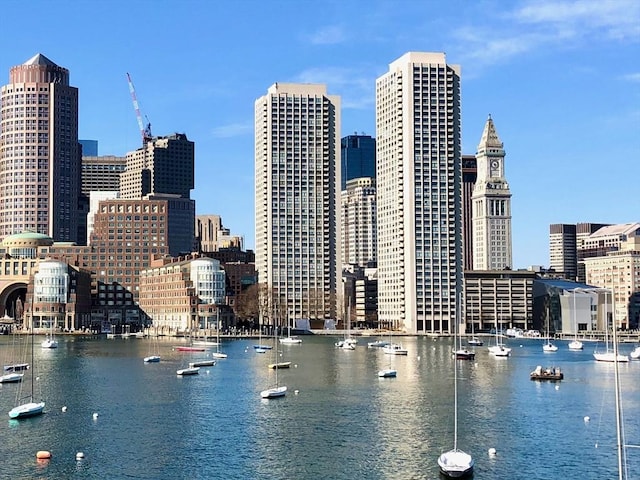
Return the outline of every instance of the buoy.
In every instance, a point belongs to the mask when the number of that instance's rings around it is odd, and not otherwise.
[[[555,390],[559,390],[560,386],[559,388],[559,385],[556,385],[555,388]]]
[[[489,448],[488,453],[491,457],[492,456],[496,455],[497,452],[495,448],[491,447],[493,448]]]
[[[584,420],[585,423],[590,421],[590,417],[589,416],[585,416],[583,420]]]
[[[420,356],[417,356],[417,360],[420,360]]]
[[[67,407],[65,406],[62,407],[62,412],[66,412],[67,411]]]
[[[299,391],[300,390],[294,390],[294,394],[297,395],[298,395]]]
[[[80,460],[84,458],[84,454],[83,452],[79,452],[77,453],[76,454],[76,460]]]
[[[51,457],[51,453],[48,451],[38,451],[36,454],[36,458],[40,460],[45,459],[50,459]]]
[[[98,413],[93,413],[93,418],[94,420],[98,418],[99,414],[98,416]]]
[[[298,365],[296,364],[294,364],[294,368],[298,368]]]

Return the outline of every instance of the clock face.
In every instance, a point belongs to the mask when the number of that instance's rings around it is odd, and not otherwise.
[[[497,169],[499,165],[498,161],[495,161],[495,160],[491,162],[491,167],[495,169]]]

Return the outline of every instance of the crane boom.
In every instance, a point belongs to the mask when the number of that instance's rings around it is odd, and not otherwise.
[[[129,73],[127,71],[127,76],[129,88],[137,120],[141,135],[143,146],[147,143],[146,142],[152,139],[151,125],[148,121],[146,127],[144,124],[137,99],[135,89]]]

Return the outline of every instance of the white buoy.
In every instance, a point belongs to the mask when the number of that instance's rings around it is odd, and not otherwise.
[[[585,416],[583,419],[585,423],[589,422],[590,421],[590,417],[589,416]]]
[[[420,360],[420,356],[417,356],[417,360]]]
[[[95,421],[98,417],[99,416],[98,413],[93,413],[92,418],[93,416],[93,418]]]
[[[520,344],[520,348],[524,347],[522,346],[524,345]]]
[[[559,390],[560,389],[559,385],[556,385],[555,388],[555,390]]]
[[[294,368],[298,368],[298,365],[296,364],[294,364]]]
[[[496,449],[492,447],[493,448],[489,448],[488,453],[491,456],[495,456],[497,453]]]
[[[82,452],[77,452],[76,455],[76,460],[80,460],[84,458],[84,453]]]
[[[61,410],[63,411],[61,412],[65,412],[67,411],[67,407],[65,406],[63,406]]]
[[[294,394],[297,395],[298,395],[299,391],[300,390],[294,390]]]

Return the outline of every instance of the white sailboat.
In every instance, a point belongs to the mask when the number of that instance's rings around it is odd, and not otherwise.
[[[472,329],[471,335],[472,335],[471,339],[467,340],[467,345],[472,346],[483,346],[483,341],[475,336],[474,329],[474,325],[473,316],[472,314],[471,323],[471,331]]]
[[[397,370],[391,367],[391,356],[389,356],[389,360],[387,368],[384,368],[378,371],[378,377],[383,378],[395,378],[397,375]],[[389,328],[389,341],[385,342],[380,342],[385,344],[383,346],[378,348],[384,348],[392,345],[391,338],[391,331]]]
[[[279,341],[282,344],[301,344],[303,340],[296,336],[292,336],[291,333],[291,326],[290,322],[286,322],[288,323],[287,329],[288,327],[288,336],[284,338],[280,338]]]
[[[457,370],[457,364],[455,361],[453,366],[454,370],[454,444],[452,449],[441,454],[437,460],[441,473],[447,477],[454,478],[463,478],[473,474],[474,462],[472,456],[463,451],[458,449],[457,440],[458,412]]]
[[[504,344],[499,341],[498,319],[496,315],[495,326],[495,345],[490,346],[488,347],[489,353],[497,357],[506,357],[510,356],[511,349]]]
[[[35,372],[32,367],[30,378],[31,379],[30,386],[30,394],[26,397],[22,397],[29,400],[25,403],[19,404],[8,412],[9,417],[12,419],[20,419],[37,416],[43,413],[45,405],[45,401],[38,402],[34,401],[34,378]],[[33,320],[33,314],[31,317],[31,331],[30,335],[31,339],[31,365],[34,366],[34,343]],[[21,390],[19,390],[16,396],[20,395]],[[33,299],[32,301],[32,313],[33,311]]]
[[[278,376],[280,367],[278,361],[278,343],[276,340],[275,345],[275,349],[273,350],[275,359],[275,363],[268,366],[275,370],[275,385],[271,387],[260,392],[260,397],[264,399],[271,399],[283,397],[285,396],[287,391],[287,387],[279,384]]]
[[[611,362],[615,363],[620,362],[629,362],[629,356],[618,353],[617,345],[615,341],[613,348],[610,347],[609,342],[609,325],[608,314],[605,310],[606,323],[605,328],[605,352],[594,352],[593,355],[596,361],[605,362]],[[615,308],[614,293],[611,289],[612,305],[612,326],[614,339],[616,337],[616,332],[617,328],[615,316]]]
[[[336,346],[344,350],[355,350],[355,346],[357,345],[357,339],[351,337],[350,332],[350,322],[351,310],[350,297],[346,314],[347,328],[344,339],[339,341],[335,343],[335,347]]]
[[[623,419],[621,400],[621,390],[619,374],[619,362],[614,361],[614,377],[615,399],[616,429],[617,440],[618,478],[620,480],[624,480],[629,478],[627,468],[624,432],[622,423]],[[614,357],[619,356],[618,345],[615,323],[614,320],[613,337],[613,353]],[[614,311],[614,319],[615,317],[615,309]]]
[[[45,339],[41,343],[42,348],[52,349],[58,347],[58,342],[55,338],[54,331],[56,330],[54,329],[55,317],[50,320],[50,330]]]
[[[158,349],[158,339],[157,334],[151,341],[149,351],[149,355],[143,358],[144,363],[159,363],[161,359]]]
[[[456,359],[460,359],[473,360],[475,357],[475,352],[474,352],[462,346],[462,338],[458,331],[461,317],[461,300],[459,297],[456,307],[454,331],[454,346],[453,353]]]
[[[263,344],[262,341],[262,329],[263,325],[259,323],[259,335],[258,344],[253,345],[254,351],[257,353],[266,353],[267,350],[271,350],[272,346],[267,344]]]
[[[5,383],[16,383],[21,382],[24,376],[20,369],[21,364],[9,364],[4,366],[2,374],[0,377],[0,384]],[[18,336],[15,331],[11,334],[13,339],[11,350],[10,348],[11,356],[10,360],[16,358],[18,348],[17,344],[19,340]],[[23,370],[26,370],[28,368],[28,364],[21,365],[24,366]]]
[[[573,326],[575,334],[574,339],[568,344],[568,348],[575,351],[582,350],[584,346],[582,342],[578,340],[578,326],[577,322],[576,299],[576,294],[575,289],[572,294],[573,296]]]
[[[544,344],[543,345],[543,352],[550,353],[555,352],[559,349],[558,348],[555,344],[551,342],[550,331],[550,323],[549,312],[547,312],[547,316],[546,335],[545,333],[546,340]]]
[[[217,310],[216,335],[217,333],[216,340],[216,351],[212,353],[212,357],[215,358],[227,358],[227,354],[220,351],[220,339],[219,335],[220,333],[220,329],[219,310]]]

